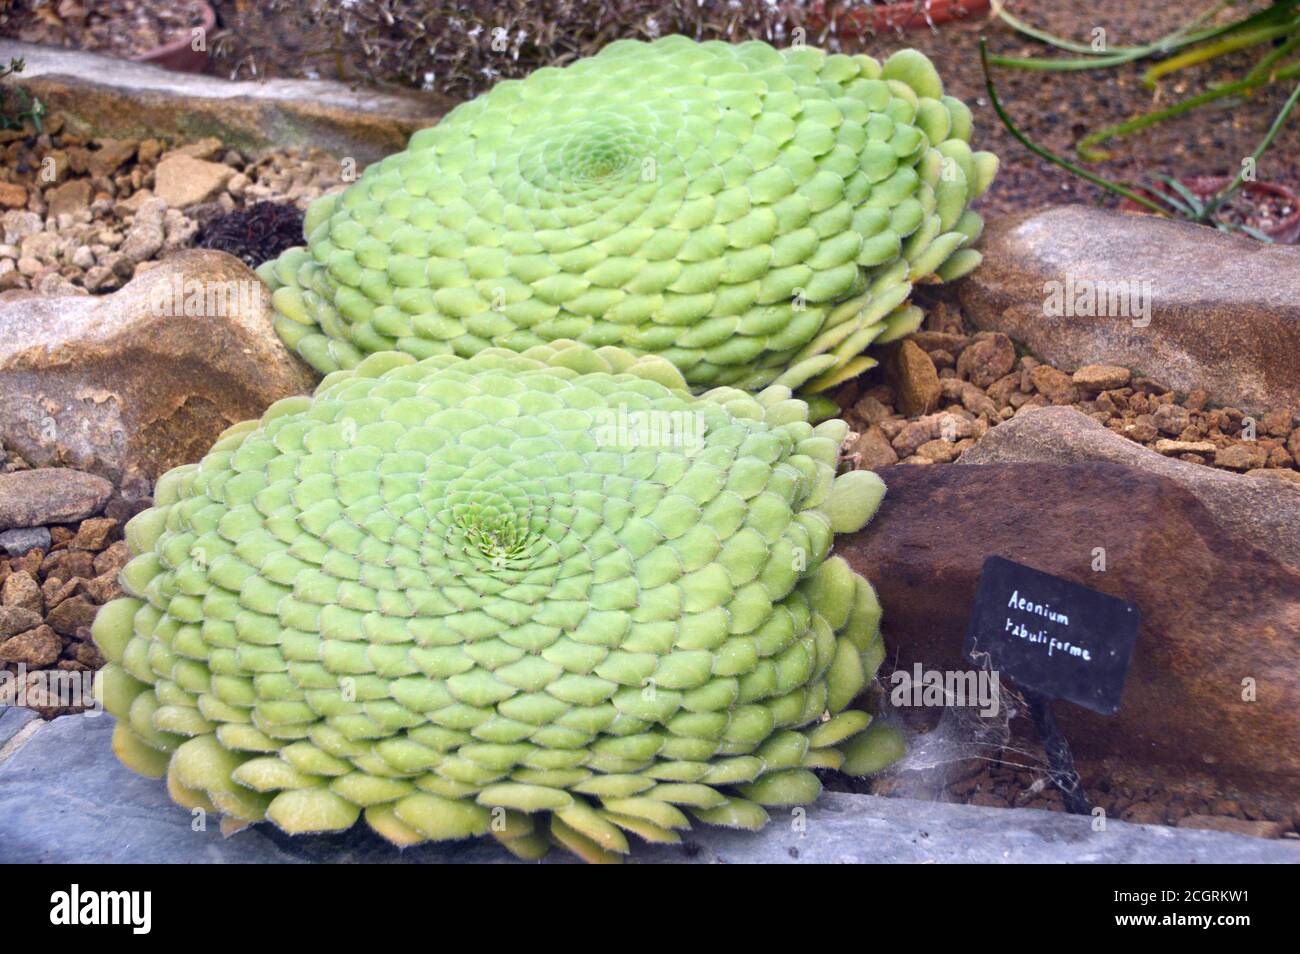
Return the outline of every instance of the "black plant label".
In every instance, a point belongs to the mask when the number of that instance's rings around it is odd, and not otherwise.
[[[982,669],[996,671],[1026,689],[1077,703],[1105,715],[1118,711],[1141,617],[1134,604],[998,556],[989,556],[984,563],[962,653]]]

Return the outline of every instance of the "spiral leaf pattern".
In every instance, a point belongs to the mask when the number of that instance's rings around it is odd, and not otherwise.
[[[114,750],[133,769],[162,776],[178,804],[221,813],[228,829],[267,819],[290,833],[345,830],[360,818],[397,845],[492,834],[521,857],[535,858],[557,843],[590,860],[609,860],[629,851],[628,832],[649,841],[676,841],[693,820],[755,829],[765,823],[765,806],[801,804],[818,796],[817,768],[865,769],[879,746],[867,713],[847,708],[881,662],[880,610],[871,585],[830,553],[835,533],[860,529],[880,503],[884,484],[871,472],[836,473],[844,422],[808,423],[808,406],[779,385],[755,395],[725,386],[693,397],[680,373],[663,358],[560,341],[521,353],[491,347],[470,358],[379,353],[325,378],[313,396],[280,400],[261,419],[230,428],[200,463],[175,469],[158,481],[155,506],[132,519],[125,530],[133,557],[121,574],[128,595],[102,608],[92,633],[109,662],[100,675],[105,706],[117,719]]]
[[[993,154],[970,150],[971,112],[944,90],[932,63],[915,50],[902,50],[884,61],[801,48],[778,50],[763,43],[698,43],[676,35],[649,44],[620,40],[593,57],[502,83],[412,137],[407,150],[373,165],[345,191],[317,200],[305,219],[308,242],[258,270],[273,290],[277,332],[322,373],[353,367],[368,353],[397,349],[419,358],[474,354],[494,346],[519,352],[563,338],[665,357],[696,387],[727,385],[753,391],[775,382],[812,393],[856,375],[877,363],[862,351],[913,331],[922,315],[907,302],[914,282],[954,279],[975,267],[982,221],[967,205],[987,188],[997,166]]]

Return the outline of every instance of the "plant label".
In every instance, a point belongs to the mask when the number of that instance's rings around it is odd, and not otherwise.
[[[995,555],[985,560],[962,653],[979,667],[1006,675],[1025,688],[1076,703],[1103,714],[1114,714],[1119,708],[1141,616],[1136,605]]]

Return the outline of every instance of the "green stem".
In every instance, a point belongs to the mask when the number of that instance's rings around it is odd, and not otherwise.
[[[1252,154],[1249,167],[1257,167],[1258,161],[1271,145],[1290,114],[1300,96],[1300,84],[1298,84],[1276,117],[1264,138]],[[1205,206],[1198,217],[1198,221],[1207,222],[1220,206],[1239,190],[1245,179],[1248,163],[1242,163],[1242,167],[1231,183],[1225,188],[1220,190]]]
[[[1010,134],[1034,154],[1051,163],[1065,169],[1073,174],[1102,188],[1131,200],[1161,215],[1167,215],[1168,211],[1150,199],[1125,187],[1085,170],[1030,140],[1012,121],[1000,102],[989,69],[990,62],[986,38],[981,37],[979,43],[981,63],[990,104]]]
[[[1139,59],[1146,55],[1146,50],[1105,56],[1098,56],[1087,59],[1057,59],[1047,60],[1032,58],[1017,58],[995,54],[990,57],[990,62],[997,66],[1040,71],[1057,72],[1078,71],[1120,65]]]
[[[1274,64],[1295,50],[1300,44],[1300,35],[1297,35],[1271,51],[1258,62],[1247,74],[1246,79],[1253,79],[1259,77],[1268,76]]]
[[[1127,135],[1222,98],[1270,84],[1277,80],[1293,79],[1300,75],[1300,61],[1288,65],[1270,76],[1261,76],[1224,85],[1194,96],[1166,108],[1141,115],[1119,124],[1107,127],[1080,140],[1076,147],[1080,156],[1087,161],[1097,161],[1109,158],[1110,153],[1092,147],[1111,138]]]
[[[1185,25],[1151,43],[1138,46],[1112,47],[1112,53],[1100,55],[1087,44],[1077,43],[1034,28],[1002,9],[998,9],[998,16],[1016,31],[1063,50],[1091,55],[1085,59],[1046,60],[992,56],[990,62],[1000,66],[1047,71],[1072,71],[1123,64],[1154,54],[1165,53],[1241,30],[1276,21],[1300,0],[1278,0],[1268,8],[1236,22],[1197,31],[1196,27],[1231,5],[1231,0],[1222,0]]]
[[[1160,78],[1178,70],[1205,62],[1234,51],[1259,44],[1295,31],[1298,27],[1294,21],[1280,25],[1231,35],[1209,44],[1194,48],[1149,68],[1143,75],[1142,82],[1148,88],[1154,87]]]

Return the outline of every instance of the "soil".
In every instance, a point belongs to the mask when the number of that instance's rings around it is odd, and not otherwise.
[[[1075,144],[1090,133],[1242,75],[1260,55],[1257,49],[1234,54],[1167,79],[1150,91],[1139,81],[1146,64],[1130,64],[1105,70],[1052,74],[994,67],[993,80],[1003,107],[1030,139],[1073,161]],[[1003,163],[993,186],[981,203],[986,213],[1032,210],[1073,201],[1117,206],[1118,198],[1032,155],[1010,136],[990,106],[978,55],[978,39],[986,35],[991,52],[1020,57],[1054,57],[1067,55],[1016,33],[998,19],[948,24],[936,31],[909,31],[906,41],[934,59],[949,92],[970,104],[976,121],[975,142],[999,155]],[[1266,133],[1292,89],[1283,85],[1258,91],[1232,108],[1204,108],[1103,145],[1114,154],[1108,161],[1080,165],[1111,180],[1137,182],[1160,173],[1173,176],[1235,175]],[[1104,28],[1110,45],[1136,45],[1167,35],[1210,4],[1121,0],[1011,0],[1007,10],[1037,28],[1081,43],[1091,43],[1094,28]],[[1300,181],[1300,123],[1291,121],[1258,163],[1258,178],[1293,185]],[[873,54],[894,48],[903,37],[881,38],[863,44]],[[1231,16],[1266,5],[1255,2],[1232,8]]]
[[[26,42],[80,49],[130,58],[143,54],[187,34],[190,29],[202,23],[203,4],[192,0],[168,0],[164,3],[149,0],[58,0],[37,5],[29,0],[18,0],[10,14],[0,14],[0,34]]]
[[[1000,155],[1003,164],[993,187],[979,204],[986,213],[1023,211],[1074,201],[1118,205],[1116,197],[1032,155],[1009,135],[989,105],[978,54],[979,37],[987,36],[991,52],[1023,57],[1064,55],[1018,33],[991,15],[934,28],[894,32],[842,43],[845,51],[885,55],[904,44],[916,47],[934,59],[948,91],[970,104],[976,121],[975,143]],[[1072,159],[1075,144],[1089,133],[1239,76],[1261,55],[1258,49],[1233,54],[1166,79],[1153,91],[1141,84],[1142,64],[1078,73],[1055,74],[995,68],[993,81],[1005,108],[1030,139]],[[1086,167],[1113,180],[1135,182],[1154,175],[1235,175],[1243,158],[1254,152],[1291,90],[1280,86],[1261,90],[1227,108],[1204,108],[1106,145],[1113,157]],[[1079,42],[1092,42],[1094,28],[1104,28],[1110,45],[1137,45],[1170,33],[1210,4],[1210,0],[1188,4],[1140,0],[1008,0],[1007,10],[1034,26]],[[310,62],[311,74],[335,79],[326,56],[304,57],[302,25],[286,14],[259,13],[258,30],[227,34],[214,52],[213,71],[223,75],[254,62],[258,76],[308,75],[303,63]],[[1286,126],[1258,164],[1258,178],[1300,186],[1300,121]],[[257,9],[241,0],[219,0],[215,5],[224,24],[231,23],[239,10]],[[1259,0],[1233,6],[1230,17],[1266,5]],[[265,42],[265,36],[291,36],[297,39],[279,45]]]

